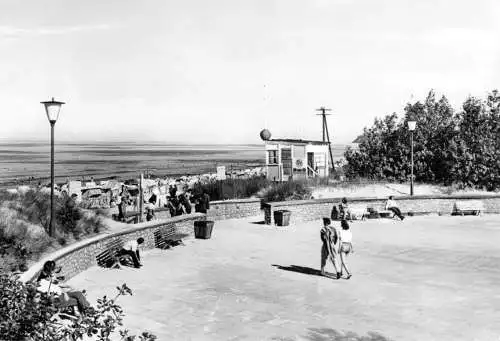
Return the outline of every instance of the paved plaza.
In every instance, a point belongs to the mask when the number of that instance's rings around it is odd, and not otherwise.
[[[104,295],[114,295],[119,284],[126,283],[134,290],[134,296],[121,297],[119,302],[126,312],[125,326],[132,331],[148,330],[157,335],[159,340],[372,340],[500,340],[500,216],[487,215],[479,217],[409,217],[403,222],[388,219],[372,220],[352,223],[355,253],[349,259],[353,277],[349,280],[335,280],[319,276],[321,221],[303,223],[285,228],[278,228],[258,223],[261,217],[216,222],[211,240],[191,239],[171,250],[151,250],[144,253],[144,266],[140,269],[109,270],[95,267],[71,279],[68,284],[87,291],[91,302]],[[330,263],[326,270],[333,272]]]

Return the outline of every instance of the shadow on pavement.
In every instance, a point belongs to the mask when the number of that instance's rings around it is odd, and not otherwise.
[[[265,225],[266,224],[265,221],[259,221],[255,222],[251,222],[252,224]]]
[[[293,265],[287,266],[275,265],[277,264],[273,264],[271,265],[281,270],[289,271],[294,272],[310,275],[322,276],[320,270],[308,267]],[[333,276],[333,274],[327,272],[325,273],[329,276]]]
[[[349,331],[347,332],[341,332],[337,330],[330,328],[310,328],[307,335],[305,335],[305,340],[316,341],[390,341],[392,340],[378,333],[370,332],[366,335],[360,335],[354,332]]]

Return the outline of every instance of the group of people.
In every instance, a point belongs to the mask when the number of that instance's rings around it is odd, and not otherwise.
[[[351,210],[349,208],[347,198],[343,197],[341,202],[338,206],[334,205],[331,212],[331,220],[351,220],[353,219]],[[389,196],[387,201],[385,203],[385,210],[392,211],[401,221],[405,219],[393,196]]]
[[[343,269],[346,273],[346,279],[351,278],[351,274],[347,266],[346,260],[348,255],[353,253],[352,234],[348,221],[352,219],[352,216],[348,206],[347,198],[343,198],[338,206],[333,206],[331,214],[331,218],[323,218],[323,225],[321,229],[320,235],[322,243],[321,250],[321,274],[325,276],[325,267],[328,259],[330,259],[335,269],[337,280],[343,276]],[[393,196],[389,196],[384,206],[385,210],[392,211],[401,221],[405,219]],[[340,220],[340,227],[336,226],[332,226],[332,220]]]
[[[328,258],[332,263],[336,273],[336,278],[339,279],[343,276],[343,269],[346,273],[346,279],[350,279],[352,275],[348,269],[346,261],[349,254],[354,252],[352,241],[352,233],[347,220],[341,220],[341,229],[337,226],[331,226],[331,218],[323,218],[323,225],[320,232],[320,237],[322,242],[321,251],[321,274],[325,276],[325,268]]]
[[[210,196],[204,190],[200,195],[194,196],[191,189],[187,189],[181,193],[177,193],[177,186],[171,185],[169,188],[169,192],[166,198],[167,202],[162,205],[169,210],[171,217],[192,213],[192,205],[194,204],[195,212],[207,213],[207,211],[210,207]],[[117,197],[116,202],[119,213],[118,217],[121,221],[125,221],[127,214],[127,206],[134,204],[138,210],[139,205],[138,201],[134,203],[131,196],[128,191],[126,186],[122,185],[121,191]],[[152,193],[148,200],[143,201],[145,205],[146,220],[148,221],[153,220],[156,216],[155,211],[159,204],[159,199],[157,193]],[[135,201],[139,200],[138,196]]]

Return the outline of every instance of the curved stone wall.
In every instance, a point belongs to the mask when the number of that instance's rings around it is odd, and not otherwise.
[[[194,221],[206,220],[206,214],[195,213],[181,216],[165,219],[156,220],[149,222],[145,222],[133,225],[127,224],[123,224],[123,230],[117,232],[105,233],[96,236],[79,242],[57,251],[45,257],[33,265],[25,272],[20,276],[20,280],[24,282],[35,280],[47,260],[54,260],[58,265],[62,267],[62,274],[68,279],[89,268],[97,265],[96,256],[104,250],[109,243],[117,239],[121,239],[126,242],[126,241],[143,237],[145,241],[143,245],[143,249],[151,249],[155,247],[154,232],[161,230],[166,234],[183,233],[190,235],[194,235]]]
[[[451,214],[456,201],[480,200],[483,204],[485,209],[482,213],[500,213],[500,195],[442,195],[438,196],[406,196],[394,197],[398,204],[403,214],[416,214]],[[291,211],[290,223],[314,220],[330,216],[333,205],[340,203],[342,198],[329,198],[322,199],[279,202],[267,203],[263,204],[264,208],[266,224],[274,224],[274,211],[279,210],[286,210]],[[351,207],[372,207],[378,210],[383,210],[387,198],[347,198]]]
[[[76,243],[50,254],[31,266],[28,271],[24,272],[20,278],[23,282],[34,280],[41,270],[45,261],[54,260],[62,269],[62,274],[68,279],[89,268],[97,265],[96,256],[106,249],[107,245],[117,239],[125,241],[141,237],[145,238],[144,249],[151,249],[155,247],[154,233],[160,229],[165,233],[184,233],[190,235],[194,235],[194,221],[203,220],[218,220],[247,217],[262,214],[262,205],[260,199],[239,199],[210,202],[210,208],[207,214],[195,213],[172,218],[166,209],[160,209],[156,211],[157,220],[135,224],[123,224],[123,230],[104,233]]]

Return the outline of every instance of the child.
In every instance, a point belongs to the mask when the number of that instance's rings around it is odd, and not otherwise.
[[[325,271],[324,269],[326,265],[327,259],[330,258],[336,271],[337,279],[340,279],[341,275],[341,271],[339,271],[337,255],[338,235],[335,229],[330,226],[331,222],[330,218],[323,218],[323,227],[321,228],[320,235],[322,241],[321,256],[321,274],[325,276]]]
[[[349,224],[346,220],[342,220],[341,223],[342,230],[340,232],[339,245],[340,243],[339,251],[341,263],[341,272],[343,267],[347,271],[347,275],[346,279],[348,279],[352,276],[347,267],[346,262],[346,258],[348,254],[354,252],[352,244],[352,233],[350,230]]]

